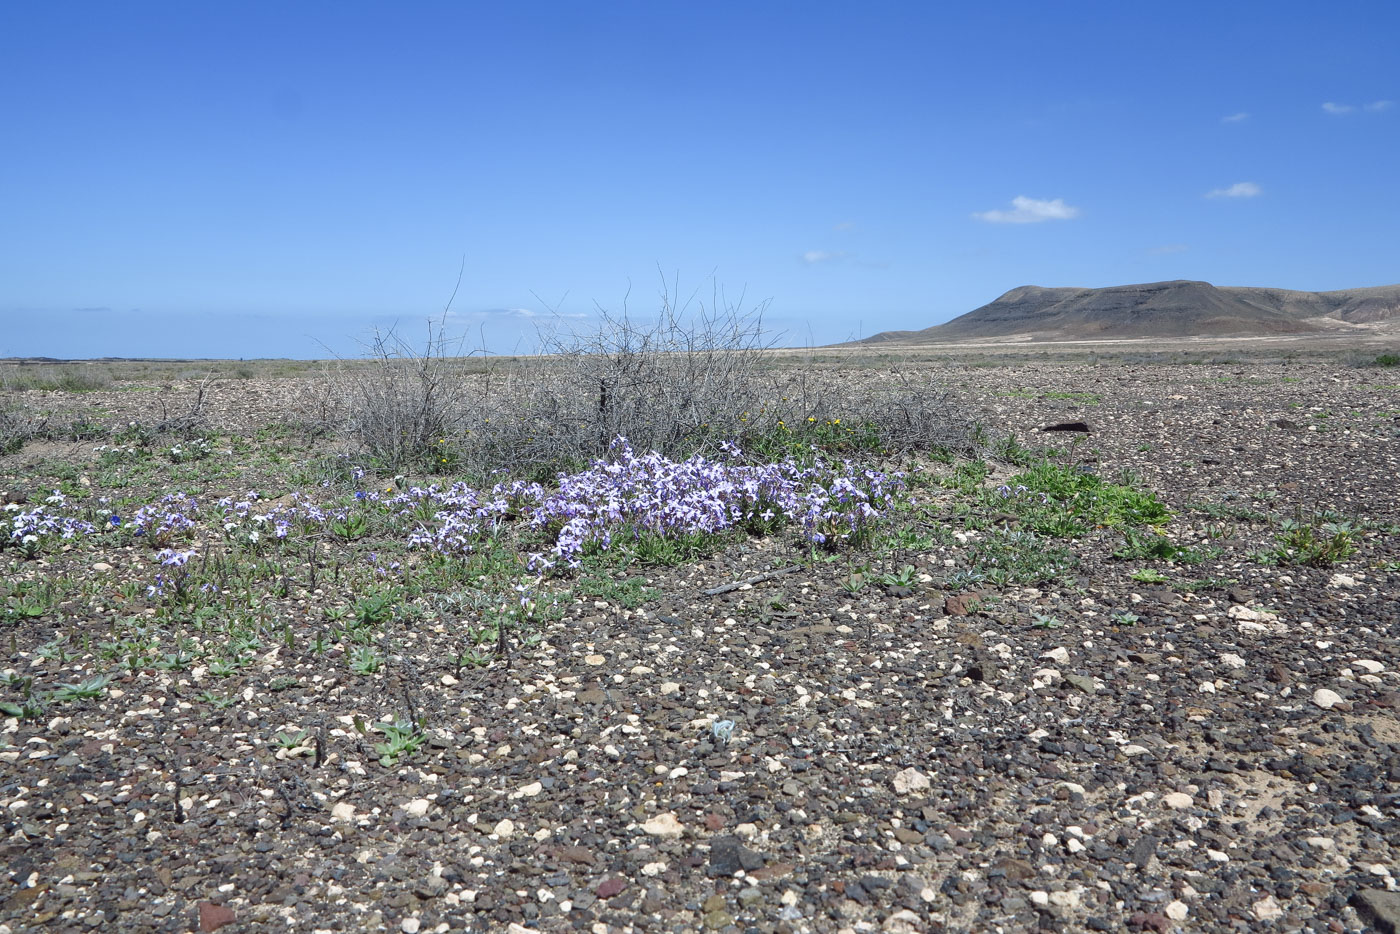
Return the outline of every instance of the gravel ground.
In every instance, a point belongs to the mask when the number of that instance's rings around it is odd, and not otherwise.
[[[252,664],[223,677],[199,667],[127,672],[100,697],[53,707],[43,718],[4,719],[0,764],[1,930],[757,931],[1361,931],[1400,886],[1400,500],[1400,374],[1325,362],[1133,366],[1102,360],[1096,364],[926,362],[980,417],[989,437],[1050,444],[1104,477],[1131,469],[1174,510],[1168,537],[1209,556],[1197,563],[1115,559],[1124,537],[1103,529],[1066,544],[1077,560],[1067,579],[994,587],[958,575],[988,527],[969,518],[949,488],[921,493],[925,541],[821,561],[782,537],[751,541],[678,568],[631,568],[648,582],[639,599],[581,598],[506,659],[466,670],[444,649],[461,620],[447,616],[400,627],[383,669],[365,678],[347,673],[345,643],[312,653],[316,606],[334,586],[295,578],[268,611],[296,639],[262,646]],[[5,620],[9,671],[55,685],[93,674],[93,655],[76,647],[106,637],[114,611],[76,597],[43,617]],[[1280,566],[1258,560],[1288,519],[1326,509],[1353,523],[1357,552],[1329,566]],[[98,581],[96,603],[119,599],[102,576],[147,573],[140,553],[63,552],[28,562],[13,549],[0,552],[0,575],[15,581],[74,574]],[[220,432],[247,432],[288,409],[293,383],[216,385],[210,403]],[[87,470],[92,444],[40,444],[0,460],[0,488],[39,496],[61,462]],[[139,418],[150,395],[26,393],[23,403]],[[408,714],[427,723],[422,747],[387,767],[363,727]],[[74,658],[39,654],[59,630],[68,632]],[[875,572],[914,568],[905,584],[879,584]],[[213,686],[237,702],[221,709],[198,698]],[[1090,430],[1043,433],[1041,427],[1073,421]],[[1017,471],[995,462],[989,486]]]

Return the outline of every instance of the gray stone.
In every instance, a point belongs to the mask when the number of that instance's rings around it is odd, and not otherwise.
[[[1360,915],[1371,923],[1380,934],[1396,934],[1400,929],[1400,892],[1393,892],[1377,889],[1363,889],[1356,892],[1351,898],[1349,904],[1357,910]]]

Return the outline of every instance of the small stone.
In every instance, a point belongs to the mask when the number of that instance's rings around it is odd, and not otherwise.
[[[662,695],[674,694],[680,691],[681,687],[680,682],[670,681],[661,683],[659,690]]]
[[[1170,809],[1179,810],[1189,808],[1194,805],[1194,800],[1192,796],[1181,792],[1174,792],[1166,795],[1162,798],[1163,804]]]
[[[893,781],[893,787],[897,794],[903,795],[930,789],[931,783],[927,776],[913,767],[908,767],[895,774]]]
[[[712,877],[733,876],[742,871],[753,871],[763,866],[763,857],[739,843],[738,838],[733,836],[724,836],[712,839],[707,874]]]
[[[233,911],[225,906],[208,901],[198,902],[199,928],[201,932],[213,932],[228,924],[233,923],[236,919]]]
[[[340,821],[350,821],[354,819],[355,814],[355,810],[354,806],[346,802],[342,801],[337,803],[331,808],[332,819]]]
[[[1284,915],[1284,910],[1273,896],[1268,896],[1263,899],[1253,902],[1251,906],[1251,910],[1256,920],[1265,921],[1276,919]]]
[[[882,929],[889,934],[918,934],[926,929],[919,915],[908,909],[902,909],[890,915],[882,924]]]
[[[1069,653],[1067,649],[1063,647],[1056,647],[1041,654],[1039,657],[1043,659],[1049,659],[1059,664],[1064,664],[1068,662],[1069,658]]]
[[[428,811],[432,803],[426,799],[416,799],[409,802],[404,806],[404,810],[407,815],[411,817],[423,817]]]
[[[1097,684],[1094,678],[1076,674],[1066,674],[1063,679],[1067,684],[1085,694],[1094,694],[1097,690]]]
[[[1049,893],[1048,899],[1051,905],[1061,908],[1071,909],[1079,907],[1081,903],[1081,896],[1079,892],[1071,890],[1059,891]]]
[[[1164,912],[1167,917],[1174,921],[1183,921],[1188,917],[1189,911],[1189,907],[1183,902],[1179,900],[1174,900],[1167,905]]]
[[[1238,670],[1246,667],[1246,662],[1241,656],[1231,653],[1225,653],[1220,656],[1220,661],[1225,667]]]
[[[408,917],[403,919],[400,926],[404,934],[416,934],[420,929],[421,923],[420,919],[413,917]]]
[[[507,818],[502,820],[495,825],[492,831],[493,834],[502,839],[506,839],[513,835],[515,828],[514,822]]]
[[[1380,889],[1360,889],[1352,896],[1349,903],[1365,919],[1372,923],[1377,931],[1392,933],[1400,930],[1400,892],[1393,892]]]
[[[649,835],[667,839],[674,839],[680,837],[684,831],[683,825],[679,821],[674,813],[666,812],[650,819],[641,825],[643,832]]]
[[[109,572],[114,569],[109,563],[99,561],[92,565],[92,570],[101,573]]]
[[[1120,748],[1120,752],[1125,756],[1130,757],[1134,757],[1148,754],[1150,750],[1142,745],[1134,744],[1129,744]]]
[[[600,654],[590,654],[584,658],[585,664],[592,666],[600,666],[606,663],[606,657]]]
[[[1370,674],[1379,674],[1384,670],[1385,666],[1381,662],[1370,659],[1359,659],[1352,663],[1355,666],[1364,670]]]
[[[1342,697],[1334,691],[1322,687],[1314,692],[1312,698],[1312,703],[1318,707],[1324,709],[1330,709],[1339,704],[1344,702]]]
[[[628,883],[626,879],[619,877],[612,877],[601,882],[595,891],[597,897],[604,900],[612,898],[619,894],[627,887]]]
[[[1329,586],[1334,588],[1351,589],[1357,587],[1358,583],[1355,577],[1344,573],[1336,573],[1329,579]]]

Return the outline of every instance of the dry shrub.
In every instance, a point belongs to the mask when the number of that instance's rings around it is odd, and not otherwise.
[[[890,453],[966,446],[969,428],[939,388],[896,370],[861,379],[773,351],[773,340],[762,328],[766,302],[748,310],[716,291],[711,302],[690,300],[678,306],[663,281],[659,313],[646,319],[600,309],[594,324],[584,331],[562,327],[541,335],[541,354],[524,358],[486,358],[477,352],[461,357],[462,341],[446,338],[442,321],[430,325],[427,344],[416,349],[392,332],[376,335],[364,361],[336,366],[330,384],[346,413],[346,427],[366,452],[388,467],[422,467],[441,474],[459,467],[482,473],[506,468],[538,475],[573,467],[605,454],[616,437],[625,437],[637,450],[654,450],[674,457],[714,451],[726,441],[771,457],[817,445],[828,450]]]
[[[26,442],[42,435],[46,430],[50,417],[5,404],[0,402],[0,455],[16,453],[20,451]]]
[[[328,371],[329,389],[323,398],[322,412],[333,412],[339,403],[345,414],[345,428],[367,453],[390,467],[428,465],[449,439],[457,439],[463,432],[468,400],[468,385],[460,376],[460,351],[463,341],[445,336],[445,313],[442,320],[428,323],[428,338],[421,351],[392,330],[376,331],[367,348],[366,360],[351,366],[342,361]]]

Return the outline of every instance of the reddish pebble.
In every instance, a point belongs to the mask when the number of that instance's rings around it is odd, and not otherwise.
[[[601,883],[596,890],[595,894],[600,899],[609,899],[621,893],[627,886],[627,882],[624,878],[615,877],[606,880]]]
[[[202,901],[198,903],[199,919],[199,928],[201,932],[212,932],[236,920],[233,911],[225,906],[207,901]]]

